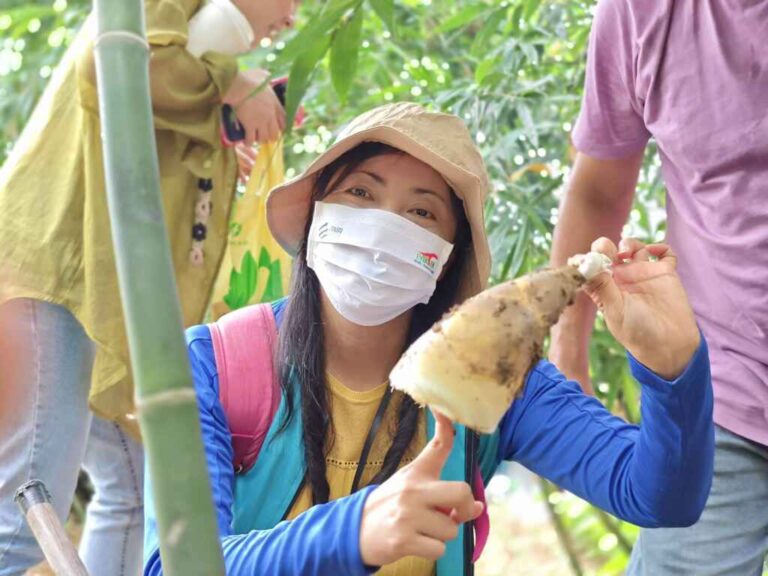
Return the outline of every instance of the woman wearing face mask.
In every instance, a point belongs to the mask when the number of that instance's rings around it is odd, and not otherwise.
[[[14,491],[32,478],[42,479],[50,492],[53,505],[62,522],[67,518],[81,465],[87,470],[96,491],[88,510],[80,552],[91,576],[135,576],[141,567],[143,457],[133,413],[133,393],[105,191],[93,49],[96,22],[90,17],[61,61],[26,128],[0,172],[0,576],[18,576],[42,560],[42,553],[13,499]],[[265,72],[239,72],[236,57],[292,23],[296,0],[145,0],[146,36],[151,55],[149,72],[163,204],[181,306],[186,326],[201,322],[226,243],[230,205],[235,193],[239,157],[248,169],[246,146],[239,155],[222,145],[220,130],[223,101],[232,104],[246,130],[246,144],[277,139],[283,126],[283,110],[270,88],[248,97],[265,79]]]
[[[463,123],[454,116],[429,112],[411,103],[380,107],[355,119],[303,175],[271,192],[267,213],[274,236],[296,256],[291,297],[271,306],[280,329],[276,360],[282,394],[274,396],[277,409],[253,467],[246,471],[233,469],[233,437],[219,395],[221,371],[210,326],[188,329],[188,343],[227,574],[325,574],[448,575],[471,574],[473,547],[470,523],[484,512],[478,491],[469,486],[476,465],[487,482],[501,460],[516,460],[619,517],[644,526],[680,526],[695,522],[708,493],[712,464],[712,399],[707,352],[674,271],[673,256],[661,248],[632,243],[620,253],[636,283],[620,287],[606,274],[590,286],[595,299],[622,319],[614,334],[647,364],[629,358],[633,373],[643,387],[643,427],[627,425],[543,360],[530,371],[523,394],[512,403],[496,432],[477,439],[472,433],[424,410],[387,386],[388,375],[406,347],[454,304],[484,289],[491,264],[481,209],[489,186],[483,163]],[[145,575],[162,574],[154,512],[148,502]],[[616,259],[616,247],[604,239],[594,246]],[[265,334],[251,333],[253,354]],[[662,257],[649,263],[648,252]]]

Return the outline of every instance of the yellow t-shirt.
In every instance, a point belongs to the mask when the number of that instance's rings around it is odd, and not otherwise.
[[[371,425],[388,383],[383,384],[369,391],[359,392],[349,389],[328,373],[329,399],[334,433],[332,446],[326,459],[327,477],[330,488],[330,501],[349,495],[358,465],[358,460]],[[397,414],[402,398],[402,392],[393,392],[381,426],[372,445],[360,485],[365,486],[382,467],[383,461],[397,427]],[[377,573],[381,576],[431,576],[435,569],[435,563],[418,557],[406,557],[395,563],[385,566]],[[412,443],[401,462],[401,466],[413,460],[426,444],[426,420],[423,411],[419,421],[419,427]],[[287,519],[292,519],[310,508],[312,502],[309,486],[305,484]]]

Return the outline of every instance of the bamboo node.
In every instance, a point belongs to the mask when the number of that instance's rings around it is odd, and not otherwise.
[[[98,48],[100,43],[105,40],[120,39],[129,40],[141,44],[147,51],[151,50],[149,44],[145,38],[138,34],[131,32],[114,30],[116,31],[109,31],[98,34],[94,41],[94,48]]]
[[[181,388],[160,392],[147,397],[136,398],[135,402],[137,411],[142,413],[149,409],[160,407],[167,407],[190,403],[196,403],[196,394],[194,389],[190,388]]]

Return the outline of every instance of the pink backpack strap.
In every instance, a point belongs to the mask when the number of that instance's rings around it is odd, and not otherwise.
[[[245,307],[227,314],[209,326],[214,350],[219,382],[219,397],[226,415],[232,437],[233,463],[236,473],[242,473],[250,469],[258,455],[278,407],[280,396],[278,378],[273,366],[277,339],[277,329],[271,304],[259,304]]]

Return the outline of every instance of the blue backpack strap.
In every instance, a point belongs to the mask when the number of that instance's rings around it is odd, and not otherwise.
[[[279,330],[282,323],[285,312],[290,297],[285,297],[271,303],[272,308],[277,328]]]
[[[501,461],[499,453],[500,437],[499,428],[495,432],[489,435],[482,434],[479,439],[478,462],[484,482],[487,485],[495,473]]]
[[[457,538],[447,543],[445,553],[437,562],[437,576],[462,576],[464,572],[464,541],[465,525],[461,525]],[[466,429],[463,425],[455,425],[456,434],[452,451],[442,471],[441,479],[448,481],[466,481],[465,461]],[[427,436],[428,440],[434,436],[435,430],[435,420],[431,413],[428,409],[427,414]]]
[[[236,477],[235,492],[235,504],[233,508],[233,528],[236,533],[245,533],[251,530],[271,529],[281,521],[302,485],[305,474],[305,460],[303,448],[303,429],[301,415],[295,413],[284,429],[279,430],[285,421],[288,406],[283,393],[280,404],[265,439],[263,448],[259,454],[255,464],[246,474]],[[294,402],[300,404],[300,389],[294,383]]]
[[[255,463],[245,474],[236,477],[234,506],[233,507],[233,528],[236,533],[245,533],[251,530],[272,528],[280,522],[303,482],[306,467],[303,449],[303,428],[300,414],[295,413],[285,428],[281,430],[287,414],[287,404],[285,394],[281,389],[279,406],[271,423]],[[284,298],[271,303],[278,331],[282,323],[288,299]],[[300,388],[293,379],[294,406],[301,406]],[[274,490],[276,486],[280,487],[279,491]]]
[[[456,435],[453,449],[441,475],[441,480],[454,481],[467,481],[466,472],[466,445],[467,429],[461,425],[455,425]],[[457,538],[447,544],[445,554],[437,563],[437,576],[463,576],[465,563],[464,541],[465,525],[461,525]],[[484,483],[488,483],[498,467],[499,461],[498,453],[499,439],[499,434],[498,430],[492,434],[480,436],[477,462],[480,468]],[[435,422],[431,412],[427,411],[427,428],[428,440],[434,436],[435,428]]]

